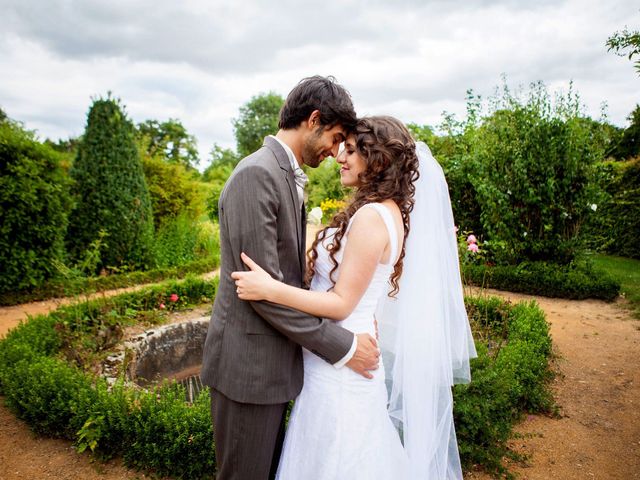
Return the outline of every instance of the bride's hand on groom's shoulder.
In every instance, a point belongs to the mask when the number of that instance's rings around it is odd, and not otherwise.
[[[234,281],[236,286],[236,292],[241,300],[268,300],[270,289],[275,281],[271,276],[248,256],[243,252],[241,256],[242,261],[249,267],[250,271],[240,271],[232,272],[231,276]]]

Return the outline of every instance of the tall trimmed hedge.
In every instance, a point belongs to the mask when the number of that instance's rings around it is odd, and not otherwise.
[[[64,238],[67,226],[68,213],[71,206],[68,188],[69,183],[62,167],[60,154],[35,140],[33,135],[11,121],[0,121],[0,293],[39,286],[56,274],[54,263],[64,261]]]
[[[97,268],[127,266],[142,268],[148,267],[150,263],[150,250],[153,238],[153,222],[150,198],[139,155],[134,139],[134,129],[118,100],[109,98],[95,100],[89,111],[86,129],[77,156],[70,173],[75,182],[76,206],[70,217],[68,240],[69,251],[75,259],[82,258],[83,253],[100,235],[102,229],[107,235],[100,253],[101,261]]]
[[[592,249],[626,257],[640,259],[640,251],[637,247],[637,242],[640,231],[640,156],[627,162],[610,161],[598,165],[598,182],[601,189],[601,197],[597,204],[597,210],[586,226],[586,240]]]

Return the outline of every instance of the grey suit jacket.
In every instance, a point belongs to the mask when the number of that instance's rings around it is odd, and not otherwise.
[[[221,259],[220,282],[216,297],[203,353],[202,381],[238,402],[258,404],[283,403],[296,397],[302,388],[303,372],[301,345],[331,363],[335,363],[345,356],[353,342],[353,334],[328,320],[323,320],[292,309],[264,301],[254,302],[239,300],[236,294],[234,281],[230,277],[231,272],[247,269],[239,256],[243,251],[276,279],[300,288],[305,270],[305,228],[304,213],[298,198],[292,169],[285,151],[276,140],[267,137],[262,148],[240,162],[225,185],[219,200],[219,212]]]

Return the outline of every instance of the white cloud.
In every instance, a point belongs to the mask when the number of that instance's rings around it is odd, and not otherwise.
[[[406,122],[438,124],[442,110],[463,114],[465,91],[470,88],[485,96],[491,94],[504,73],[511,86],[542,80],[551,88],[567,88],[571,79],[591,115],[598,116],[601,102],[608,102],[610,120],[621,125],[638,100],[640,81],[630,61],[606,52],[605,39],[629,22],[639,24],[640,12],[635,2],[620,0],[605,2],[576,0],[531,2],[474,0],[458,5],[443,1],[364,2],[355,0],[300,3],[289,0],[276,4],[262,0],[239,2],[204,1],[168,2],[134,1],[0,0],[0,104],[11,117],[22,121],[45,137],[64,138],[82,133],[91,97],[111,92],[121,98],[133,120],[179,118],[198,139],[203,163],[214,141],[229,148],[234,144],[231,121],[242,104],[259,92],[274,91],[284,96],[300,78],[313,74],[332,74],[351,91],[358,112],[394,114]]]

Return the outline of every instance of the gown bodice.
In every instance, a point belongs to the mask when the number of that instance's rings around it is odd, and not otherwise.
[[[348,234],[352,224],[359,211],[364,208],[373,208],[379,213],[387,228],[391,242],[390,254],[388,263],[378,264],[368,287],[352,313],[344,320],[337,323],[344,328],[356,333],[369,333],[373,335],[375,330],[373,320],[378,304],[390,290],[389,280],[394,268],[395,261],[398,252],[396,226],[391,212],[384,205],[377,203],[369,203],[360,208],[351,218],[346,232],[341,241],[341,249],[334,255],[339,266],[332,276],[336,282],[339,277],[341,262],[348,239]],[[334,285],[329,273],[335,267],[329,256],[328,247],[333,240],[336,229],[331,228],[322,242],[317,245],[317,258],[315,264],[315,272],[310,288],[314,291],[329,291]]]

